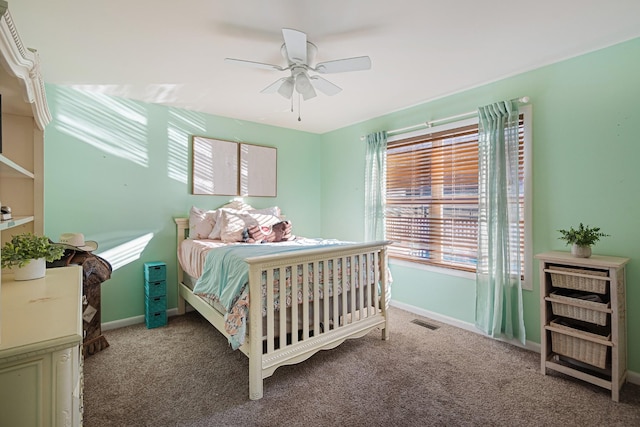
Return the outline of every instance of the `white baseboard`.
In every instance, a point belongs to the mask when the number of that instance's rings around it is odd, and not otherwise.
[[[390,305],[415,314],[421,316],[425,317],[456,327],[466,330],[491,338],[473,324],[426,310],[407,304],[391,300]],[[540,353],[540,344],[534,342],[526,341],[526,345],[524,347],[518,340],[511,340],[496,338],[495,339],[532,351]],[[627,373],[627,382],[638,385],[640,385],[640,373],[629,371]]]
[[[102,323],[101,326],[102,331],[106,331],[120,328],[137,324],[145,322],[145,316],[143,315],[128,318],[110,322]],[[177,315],[177,308],[167,309],[167,317]]]
[[[479,334],[491,338],[473,324],[426,310],[407,304],[391,300],[390,305],[418,315],[425,317],[453,326]],[[526,341],[526,345],[523,346],[518,340],[514,339],[511,340],[503,338],[492,338],[504,342],[535,352],[540,352],[540,344],[534,342]]]

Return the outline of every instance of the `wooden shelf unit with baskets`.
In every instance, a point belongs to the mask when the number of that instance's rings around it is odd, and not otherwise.
[[[540,262],[541,328],[541,371],[546,375],[548,368],[610,390],[613,401],[619,401],[619,391],[626,380],[627,372],[625,265],[629,262],[628,258],[594,255],[589,258],[577,258],[566,252],[553,252],[535,255]]]

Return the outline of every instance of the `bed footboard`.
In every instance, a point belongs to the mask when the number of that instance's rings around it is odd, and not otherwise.
[[[386,300],[385,295],[388,287],[386,269],[386,248],[388,241],[362,244],[337,246],[291,253],[250,258],[246,260],[250,267],[249,274],[250,296],[265,294],[265,298],[257,301],[252,297],[249,311],[250,379],[250,399],[262,398],[262,380],[272,374],[277,367],[302,361],[321,350],[335,347],[347,339],[361,337],[376,328],[382,329],[382,339],[389,339]],[[298,333],[287,334],[285,328],[288,319],[294,325],[301,320],[302,328]],[[275,316],[279,316],[280,331],[274,330]],[[266,322],[266,336],[262,336],[263,322]],[[289,306],[290,310],[274,309]]]

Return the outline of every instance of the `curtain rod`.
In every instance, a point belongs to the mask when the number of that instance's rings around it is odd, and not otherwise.
[[[430,128],[436,123],[444,122],[467,117],[477,114],[477,110],[464,113],[443,118],[439,119],[431,120],[414,125],[402,128],[387,131],[387,134],[394,134],[403,133],[412,130],[418,129],[423,127]],[[529,102],[529,98],[530,97],[526,96],[514,99],[514,100],[521,104],[525,104]],[[364,140],[367,137],[361,136],[360,140]]]

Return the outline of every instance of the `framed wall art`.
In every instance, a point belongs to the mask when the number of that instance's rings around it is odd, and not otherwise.
[[[238,154],[238,145],[236,142],[193,136],[193,142],[192,193],[200,195],[239,195]]]
[[[240,143],[240,196],[277,197],[277,149],[272,147]]]
[[[277,193],[277,149],[273,147],[242,143],[198,136],[194,136],[192,142],[192,194],[201,195],[222,195],[268,197],[275,197]]]

